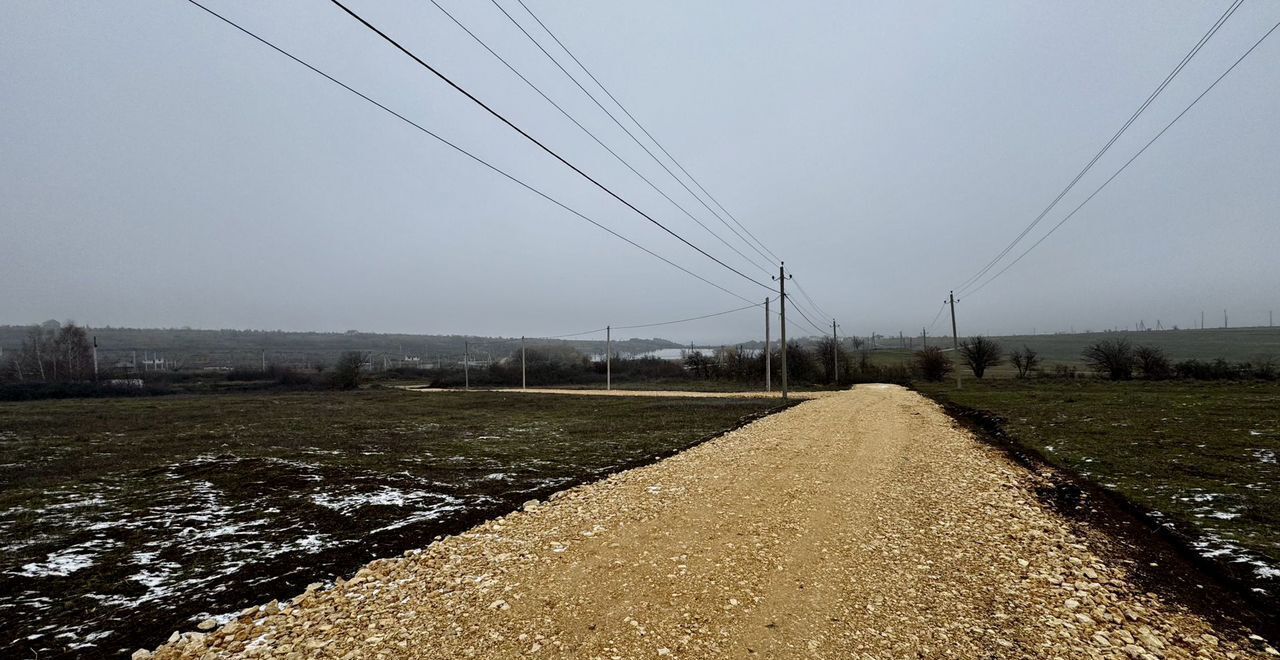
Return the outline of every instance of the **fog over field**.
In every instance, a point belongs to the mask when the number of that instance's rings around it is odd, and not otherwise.
[[[71,318],[92,325],[225,327],[531,336],[690,317],[746,304],[636,249],[472,162],[185,2],[139,3],[10,3],[0,21],[0,152],[0,324]],[[931,321],[946,293],[978,270],[1041,211],[1144,100],[1227,7],[1221,2],[949,3],[559,3],[530,0],[529,5],[687,169],[791,269],[813,299],[851,334],[914,332]],[[1014,333],[1151,324],[1191,326],[1205,309],[1213,326],[1229,308],[1232,325],[1265,325],[1277,303],[1280,190],[1280,87],[1274,84],[1280,38],[1266,41],[1097,197],[1017,266],[959,305],[961,333]],[[216,1],[211,8],[615,230],[753,302],[771,294],[713,263],[582,180],[328,3]],[[733,253],[634,176],[467,36],[430,2],[360,0],[350,6],[538,138],[706,251],[770,287],[769,275]],[[1113,148],[1028,238],[1038,238],[1120,167],[1280,18],[1280,4],[1250,1],[1241,7]],[[488,3],[441,2],[446,8],[593,131],[701,218],[711,218]],[[760,313],[743,312],[661,331],[674,340],[731,341],[759,336]],[[713,219],[711,225],[757,262],[762,260]]]

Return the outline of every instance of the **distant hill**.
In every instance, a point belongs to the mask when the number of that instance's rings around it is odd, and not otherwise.
[[[192,369],[260,365],[265,351],[267,362],[291,365],[331,364],[344,351],[358,350],[370,353],[374,361],[394,363],[415,357],[420,362],[459,361],[468,342],[474,359],[500,359],[519,349],[520,339],[496,337],[367,333],[353,331],[342,333],[240,330],[162,329],[96,327],[89,331],[98,340],[100,363],[109,365],[121,360],[132,360],[135,351],[140,362],[145,354],[156,353],[172,365]],[[638,354],[665,348],[679,348],[680,344],[663,339],[618,339],[614,338],[614,350],[623,354]],[[561,340],[529,339],[528,346],[568,346],[586,353],[603,353],[605,341],[573,338]],[[30,326],[0,325],[0,348],[7,352],[19,349]]]
[[[994,338],[1010,350],[1025,344],[1040,352],[1044,360],[1059,362],[1078,362],[1085,347],[1100,340],[1125,337],[1134,345],[1145,345],[1162,348],[1173,360],[1221,358],[1232,361],[1250,361],[1262,356],[1280,359],[1280,327],[1244,327],[1236,328],[1124,331],[1066,334],[1001,336]]]

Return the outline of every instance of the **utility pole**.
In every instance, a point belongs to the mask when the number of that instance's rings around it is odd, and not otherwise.
[[[906,348],[906,344],[903,332],[900,330],[900,346],[903,350],[904,349]]]
[[[771,323],[770,312],[770,299],[766,298],[764,304],[765,313],[764,356],[765,386],[765,392],[771,392],[771,362],[770,327]]]
[[[1225,329],[1229,327],[1228,322],[1228,318],[1227,311],[1228,310],[1224,309],[1224,323],[1223,328]]]
[[[469,391],[469,341],[464,340],[464,389]]]
[[[786,400],[788,396],[787,361],[786,326],[785,312],[786,306],[785,282],[787,277],[785,273],[785,262],[780,262],[779,274],[775,279],[779,282],[780,318],[780,367],[782,399]]]
[[[99,378],[98,351],[98,345],[95,335],[93,338],[93,352],[94,374],[94,380],[96,384]]]
[[[949,297],[950,312],[953,330],[953,349],[958,356],[958,335],[956,321],[954,292],[951,290]],[[957,389],[961,388],[962,384],[960,370],[956,368]]]
[[[1205,314],[1203,310],[1201,311],[1200,328],[1202,330],[1206,329],[1205,328]]]
[[[838,378],[839,374],[838,367],[838,349],[839,347],[837,333],[837,325],[834,319],[832,321],[833,343],[833,384],[838,385]]]
[[[522,389],[527,389],[526,364],[526,356],[525,337],[521,336],[521,355],[522,377]]]
[[[927,341],[927,328],[922,328],[922,348],[928,348]]]
[[[606,390],[611,390],[611,326],[606,326]]]

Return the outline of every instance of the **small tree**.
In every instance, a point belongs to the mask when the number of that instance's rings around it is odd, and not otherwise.
[[[356,351],[349,351],[341,354],[334,366],[331,373],[331,381],[334,387],[345,390],[358,388],[360,382],[361,370],[366,357],[363,353]]]
[[[937,346],[922,349],[913,353],[913,369],[918,376],[927,381],[937,382],[946,378],[953,370],[953,364],[946,354]]]
[[[1017,370],[1018,378],[1026,378],[1028,374],[1039,366],[1040,362],[1038,352],[1024,345],[1023,349],[1011,351],[1010,356],[1010,360]]]
[[[1173,372],[1170,361],[1161,348],[1148,346],[1140,346],[1135,349],[1134,354],[1136,364],[1144,379],[1151,380],[1162,380],[1171,377]]]
[[[981,336],[977,336],[962,343],[959,349],[960,354],[964,362],[978,379],[982,379],[987,368],[999,365],[1002,361],[1002,349],[997,342]]]
[[[1127,380],[1132,378],[1135,365],[1135,358],[1133,349],[1127,339],[1103,340],[1089,346],[1083,351],[1083,357],[1090,368],[1101,375],[1105,375],[1112,380]]]

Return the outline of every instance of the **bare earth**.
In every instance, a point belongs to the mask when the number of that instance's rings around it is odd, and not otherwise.
[[[1107,657],[1130,658],[1245,657],[1275,654],[1262,643],[1214,631],[1206,621],[1129,586],[1123,568],[1104,564],[1064,520],[1035,502],[1030,475],[953,424],[934,404],[902,388],[867,386],[804,403],[671,458],[580,488],[395,559],[374,562],[344,584],[250,610],[208,635],[186,633],[157,651],[156,657],[502,658],[527,656],[587,658],[690,658]]]

